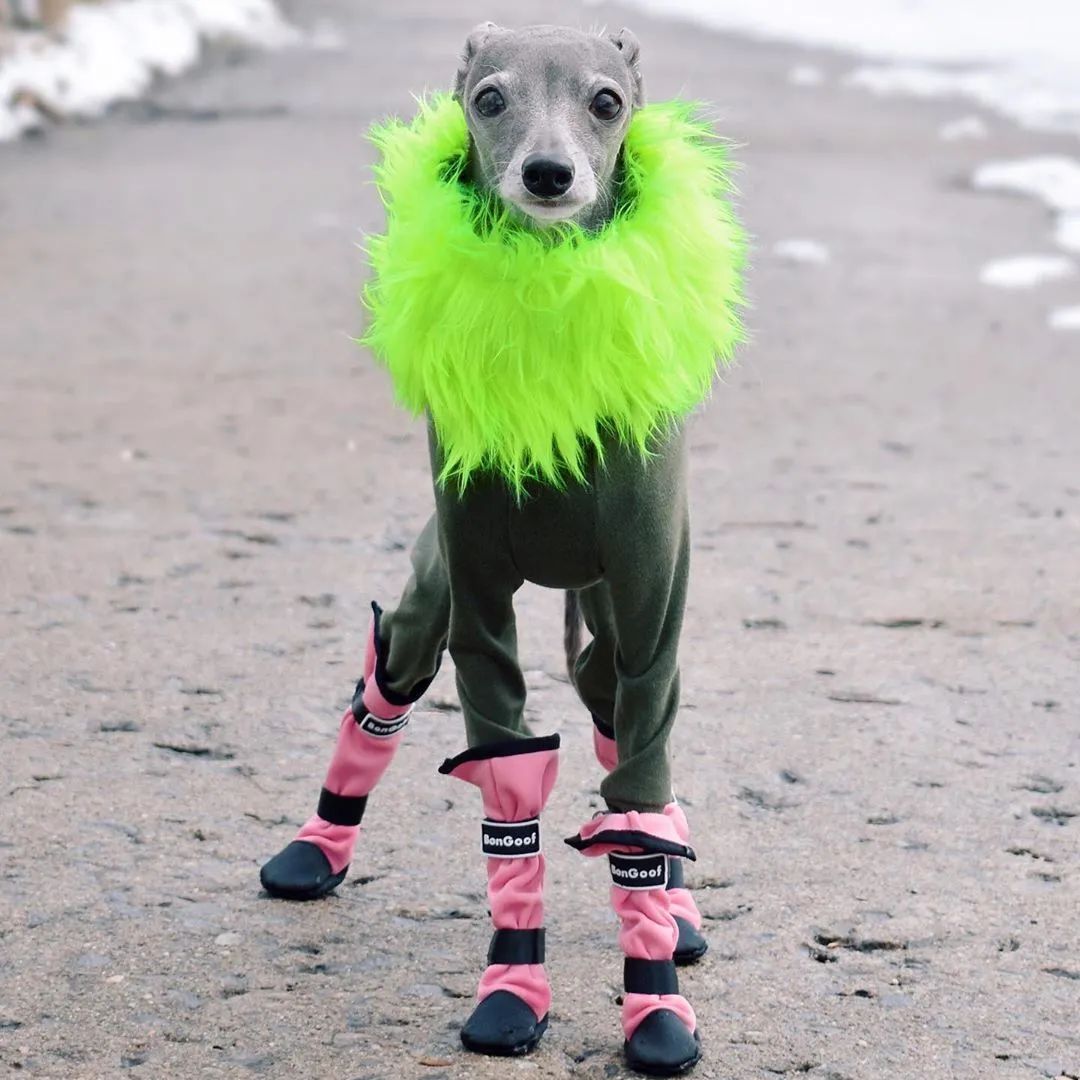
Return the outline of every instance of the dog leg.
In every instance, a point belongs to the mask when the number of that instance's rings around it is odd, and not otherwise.
[[[487,857],[488,897],[494,931],[488,953],[488,965],[479,983],[476,1007],[460,1032],[464,1047],[475,1052],[503,1056],[526,1054],[536,1046],[547,1027],[551,995],[544,966],[543,894],[545,861],[540,851],[540,817],[557,776],[559,736],[543,738],[525,738],[474,748],[444,762],[439,771],[479,787],[483,803],[482,851]]]
[[[708,949],[708,942],[701,931],[703,920],[692,894],[685,884],[682,859],[671,858],[669,862],[667,881],[672,913],[678,927],[679,934],[674,956],[675,963],[681,966],[693,965],[704,956]],[[593,743],[597,760],[609,773],[618,763],[617,745],[613,735],[605,733],[594,715]],[[684,812],[677,802],[673,801],[664,808],[664,813],[671,818],[682,843],[690,845],[690,829]]]
[[[437,671],[445,645],[449,608],[449,589],[439,550],[434,516],[420,535],[412,553],[413,572],[396,610],[384,613],[373,603],[373,618],[366,647],[363,674],[352,705],[342,718],[338,739],[315,813],[302,827],[294,840],[264,865],[260,875],[263,886],[270,894],[284,899],[309,900],[327,895],[344,880],[353,855],[368,797],[388,767],[402,740],[413,704],[424,693]],[[391,670],[406,677],[395,682]]]
[[[605,580],[579,592],[579,602],[591,639],[577,658],[573,672],[573,682],[594,723],[594,748],[598,761],[610,775],[619,765],[619,748],[615,736],[617,690],[620,661],[615,609],[611,585]],[[664,630],[681,616],[681,595],[677,587],[686,574],[685,553],[680,535],[677,505],[666,530],[672,548],[668,565],[673,578],[662,580],[653,595],[659,632],[634,613],[635,634],[623,636],[627,660],[639,664],[658,690],[642,692],[642,680],[635,680],[634,690],[623,698],[621,705],[624,726],[635,722],[639,731],[643,726],[636,718],[663,715],[657,707],[666,698],[671,701],[671,686],[676,676],[674,651],[669,647],[659,649],[649,643],[658,639],[662,644],[672,639]],[[681,862],[673,859],[668,876],[672,910],[680,932],[674,959],[680,965],[692,964],[704,956],[709,944],[701,932],[702,918],[691,893],[685,888]],[[683,843],[689,844],[689,827],[682,809],[672,800],[663,810],[675,823]],[[636,574],[635,587],[640,588],[645,575]],[[618,780],[625,793],[626,781]]]
[[[620,922],[619,942],[624,954],[624,994],[621,1014],[627,1063],[632,1069],[649,1075],[670,1076],[685,1073],[697,1063],[701,1054],[695,1014],[687,999],[680,994],[674,951],[679,932],[671,908],[671,893],[666,889],[670,862],[695,855],[681,839],[672,818],[665,814],[631,811],[599,814],[566,842],[588,856],[607,855],[612,878],[611,902]]]

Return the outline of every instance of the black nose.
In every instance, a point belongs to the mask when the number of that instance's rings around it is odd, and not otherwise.
[[[573,165],[568,159],[544,156],[540,154],[531,154],[524,160],[522,167],[522,177],[525,188],[533,195],[543,198],[552,198],[562,195],[571,187],[574,177]]]

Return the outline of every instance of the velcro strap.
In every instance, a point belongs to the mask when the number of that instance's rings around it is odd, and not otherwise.
[[[668,881],[668,858],[662,854],[640,854],[634,855],[611,853],[607,856],[613,884],[625,890],[641,890],[666,889]]]
[[[408,724],[411,714],[411,709],[401,716],[392,720],[383,720],[366,711],[360,716],[355,719],[362,731],[376,738],[388,738],[398,733]]]
[[[538,855],[541,849],[539,817],[528,821],[514,822],[501,822],[484,819],[482,823],[482,853],[486,856],[496,858],[516,858]]]
[[[679,987],[676,966],[672,960],[650,960],[627,957],[624,962],[624,989],[629,993],[657,995],[679,994]]]
[[[542,964],[545,959],[545,929],[498,929],[492,934],[487,957],[487,964]]]
[[[318,816],[331,824],[353,826],[360,825],[366,806],[368,796],[348,796],[336,794],[323,787],[320,794],[317,809]]]
[[[668,876],[667,889],[685,889],[684,868],[682,860],[677,858],[669,858],[668,863]]]

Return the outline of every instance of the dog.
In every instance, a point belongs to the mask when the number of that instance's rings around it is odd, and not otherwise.
[[[607,809],[567,842],[587,854],[608,854],[626,961],[623,1023],[630,1066],[653,1075],[673,1075],[691,1069],[701,1054],[693,1011],[679,991],[673,964],[697,961],[707,949],[697,908],[682,879],[682,858],[693,858],[686,819],[673,798],[668,741],[679,705],[678,645],[686,596],[689,548],[685,440],[679,423],[657,430],[645,455],[608,429],[599,443],[583,447],[580,479],[563,485],[530,480],[517,489],[496,472],[476,472],[466,485],[435,483],[435,512],[415,542],[410,579],[392,610],[374,604],[361,681],[345,718],[316,812],[292,842],[262,868],[262,884],[271,895],[296,900],[316,899],[335,889],[347,872],[367,798],[393,758],[414,705],[431,683],[447,648],[454,661],[469,747],[439,770],[479,787],[483,801],[482,853],[487,856],[489,902],[495,929],[474,1012],[461,1030],[467,1049],[512,1056],[535,1048],[546,1028],[551,993],[544,970],[543,873],[539,820],[557,773],[559,736],[533,736],[524,722],[525,684],[517,659],[513,596],[525,581],[566,591],[565,648],[572,683],[593,718],[595,754],[607,771],[601,790]],[[626,139],[636,112],[645,106],[639,42],[628,29],[609,36],[552,26],[508,30],[487,22],[469,33],[452,91],[467,125],[468,145],[459,180],[524,230],[559,238],[601,235],[620,212],[627,183]],[[436,417],[428,424],[433,476],[443,476],[446,457]],[[582,647],[582,618],[591,637]]]

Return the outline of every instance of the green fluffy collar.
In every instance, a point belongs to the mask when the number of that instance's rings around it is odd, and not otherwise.
[[[706,398],[719,362],[726,364],[742,334],[738,315],[744,240],[727,201],[729,165],[724,147],[683,102],[648,105],[634,115],[624,144],[625,191],[613,220],[594,234],[564,226],[548,232],[528,230],[459,179],[469,151],[466,121],[458,102],[445,96],[423,104],[411,124],[391,120],[371,133],[382,157],[375,174],[388,214],[387,232],[368,241],[373,274],[363,296],[372,316],[363,340],[388,367],[400,402],[416,413],[429,412],[445,460],[439,481],[465,483],[476,470],[495,469],[519,492],[528,479],[557,484],[583,477],[584,446],[600,447],[605,428],[646,454],[650,437]]]

